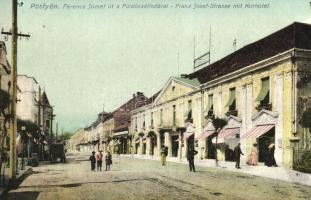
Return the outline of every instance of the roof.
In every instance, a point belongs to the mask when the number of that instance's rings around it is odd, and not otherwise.
[[[187,77],[193,79],[197,78],[200,83],[202,84],[225,75],[248,66],[255,63],[279,54],[291,49],[296,48],[311,50],[311,25],[298,22],[294,22],[294,23],[259,40],[253,43],[247,45],[227,56],[197,71],[188,75]]]
[[[130,111],[131,111],[146,104],[147,99],[148,101],[147,97],[144,96],[143,93],[138,92],[137,95],[133,96],[133,98],[128,101],[114,111],[113,110],[114,125],[114,129],[115,131],[119,131],[126,130],[130,125],[130,119],[131,119],[130,115]]]
[[[147,99],[146,104],[147,105],[153,103],[159,94],[160,94],[161,90],[159,91],[149,98]]]
[[[42,92],[44,93],[42,94],[40,99],[40,103],[47,106],[51,106],[50,105],[48,98],[46,94],[46,92]]]
[[[172,77],[174,79],[178,81],[180,81],[184,83],[188,84],[194,87],[199,87],[200,85],[200,83],[197,78],[189,79],[190,78],[178,77],[174,77],[176,76]]]

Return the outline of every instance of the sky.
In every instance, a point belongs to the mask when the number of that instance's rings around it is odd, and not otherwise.
[[[296,21],[311,23],[311,8],[309,0],[284,0],[280,1],[272,0],[204,0],[198,1],[192,0],[164,0],[160,1],[118,0],[20,0],[24,4],[18,8],[18,25],[19,31],[30,34],[32,38],[18,40],[18,73],[35,77],[41,86],[46,92],[51,104],[55,107],[56,121],[66,131],[73,131],[79,128],[85,127],[94,121],[101,110],[112,111],[132,97],[133,93],[140,91],[149,97],[162,88],[170,76],[193,72],[193,58],[203,54],[209,50],[210,32],[211,27],[211,63],[233,52],[233,42],[236,38],[238,49],[280,29]],[[11,1],[5,0],[0,0],[0,27],[9,30],[11,25]],[[116,8],[117,5],[130,4],[149,4],[168,4],[168,8]],[[193,9],[193,4],[210,5],[214,4],[231,4],[231,8],[209,8]],[[96,9],[87,9],[89,4],[95,5],[114,4],[114,8]],[[244,8],[246,4],[269,4],[268,8]],[[44,4],[48,5],[52,4],[57,5],[58,9],[37,9]],[[69,9],[63,4],[85,6],[86,9]],[[235,3],[243,3],[243,8],[232,8]],[[191,8],[181,8],[181,5],[191,5]],[[9,52],[10,50],[10,39],[6,43]],[[4,36],[0,36],[0,40],[4,40]]]

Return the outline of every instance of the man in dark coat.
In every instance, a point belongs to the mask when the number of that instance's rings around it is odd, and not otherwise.
[[[166,164],[166,158],[168,154],[168,147],[167,147],[163,145],[161,149],[161,160],[162,166],[165,166]]]
[[[106,167],[106,171],[110,171],[110,166],[112,163],[112,157],[110,152],[108,151],[105,157]]]
[[[95,155],[95,151],[93,151],[91,157],[90,155],[89,159],[91,162],[91,170],[94,171],[95,169],[96,160]]]
[[[187,159],[189,163],[190,173],[191,171],[195,172],[194,157],[198,152],[192,147],[191,147],[188,152],[187,157]]]
[[[242,168],[240,166],[240,156],[243,155],[244,155],[241,150],[240,145],[242,144],[238,143],[238,145],[234,148],[234,152],[236,164],[235,167],[238,169]]]

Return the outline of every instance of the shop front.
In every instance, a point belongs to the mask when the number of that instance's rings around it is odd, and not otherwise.
[[[248,153],[254,143],[258,144],[257,145],[258,155],[258,162],[265,162],[267,158],[270,145],[275,145],[275,158],[278,163],[282,163],[283,152],[281,142],[282,144],[281,131],[278,125],[278,113],[266,110],[262,110],[252,117],[253,127],[239,138],[241,141],[246,140]]]

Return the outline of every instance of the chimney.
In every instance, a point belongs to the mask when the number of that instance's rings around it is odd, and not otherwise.
[[[134,92],[133,96],[134,100],[136,98],[136,94]]]
[[[145,95],[141,92],[137,92],[137,97]]]

